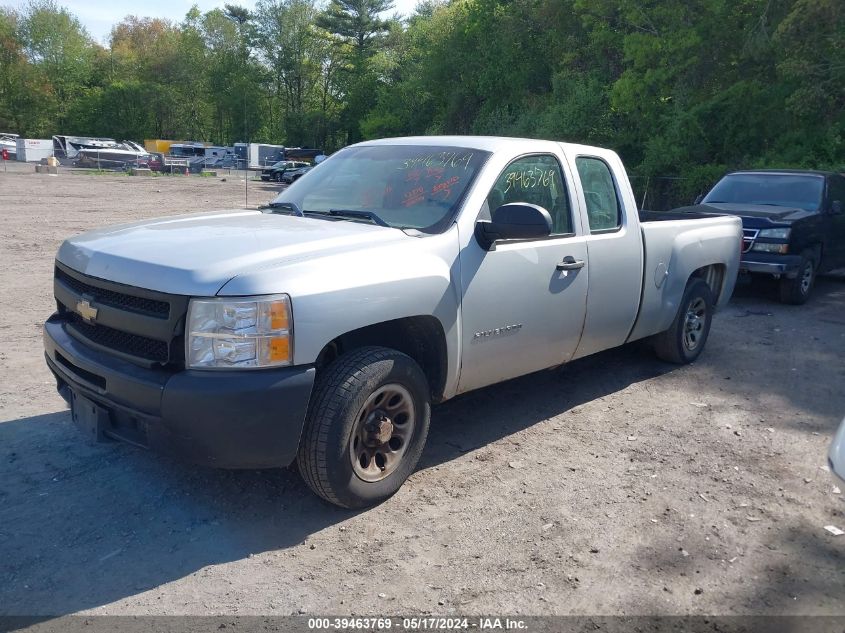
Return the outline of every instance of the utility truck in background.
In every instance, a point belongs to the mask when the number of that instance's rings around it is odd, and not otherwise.
[[[425,445],[433,403],[640,339],[649,339],[660,358],[675,363],[692,363],[704,350],[715,310],[731,297],[740,261],[742,226],[737,216],[641,221],[628,178],[619,157],[610,150],[541,140],[454,136],[388,139],[361,143],[337,152],[282,192],[266,209],[185,215],[96,230],[64,241],[56,256],[54,289],[57,309],[44,326],[45,357],[76,423],[93,439],[113,438],[226,469],[280,467],[295,461],[310,489],[331,503],[350,508],[366,507],[390,497],[413,471]]]

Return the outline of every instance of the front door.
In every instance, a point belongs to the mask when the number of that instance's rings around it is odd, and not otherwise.
[[[491,251],[486,251],[473,239],[461,253],[462,301],[462,361],[458,391],[462,392],[567,362],[572,356],[580,340],[586,310],[588,267],[585,238],[577,233],[570,196],[558,157],[543,154],[526,156],[515,160],[499,176],[480,213],[480,219],[489,218],[490,211],[505,203],[524,202],[540,205],[549,211],[553,221],[553,235],[544,239],[497,242]]]
[[[829,224],[826,246],[827,252],[825,256],[825,268],[840,271],[845,268],[845,211],[838,213],[833,213],[833,201],[839,201],[841,206],[845,207],[845,177],[835,175],[830,177],[828,187],[827,202],[821,212],[828,214],[826,219]]]

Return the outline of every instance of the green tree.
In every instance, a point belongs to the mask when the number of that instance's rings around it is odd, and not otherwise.
[[[318,11],[314,0],[263,0],[256,5],[257,47],[261,58],[269,70],[268,87],[271,99],[270,126],[271,133],[277,138],[284,138],[289,145],[307,144],[313,130],[309,123],[312,113],[318,109],[319,91],[325,53],[324,39],[313,26]]]
[[[207,66],[208,98],[213,108],[213,136],[216,141],[226,143],[252,140],[261,126],[261,86],[264,70],[252,57],[249,42],[252,26],[242,22],[238,16],[230,17],[220,9],[207,12],[201,19],[201,29],[208,53],[206,61]]]
[[[838,0],[798,0],[777,27],[774,38],[779,52],[778,71],[784,87],[786,108],[793,119],[777,153],[791,162],[813,165],[822,164],[841,169],[845,150],[845,4]]]
[[[11,131],[24,135],[41,135],[51,125],[49,106],[52,94],[51,87],[41,72],[30,63],[26,57],[20,31],[20,20],[18,14],[9,9],[0,8],[0,130]]]
[[[22,15],[21,26],[26,52],[30,61],[43,75],[51,87],[54,98],[51,102],[51,116],[60,130],[67,124],[67,113],[73,101],[90,79],[92,61],[97,48],[78,19],[65,9],[57,6],[54,0],[32,0]]]
[[[378,84],[378,78],[371,64],[372,57],[383,47],[386,36],[390,30],[391,22],[379,16],[393,8],[392,0],[331,0],[326,10],[317,16],[316,25],[337,37],[338,45],[342,47],[346,61],[342,79],[345,86],[343,93],[344,106],[342,114],[342,122],[349,144],[362,140],[361,123],[375,103],[375,96]]]

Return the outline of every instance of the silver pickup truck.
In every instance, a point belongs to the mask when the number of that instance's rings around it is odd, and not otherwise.
[[[324,499],[344,507],[365,507],[391,496],[414,470],[427,438],[431,405],[466,392],[650,336],[659,357],[675,363],[691,363],[703,351],[715,309],[731,297],[740,260],[741,220],[731,217],[641,222],[624,166],[613,151],[550,141],[478,137],[423,137],[364,142],[338,152],[279,195],[268,209],[179,216],[93,231],[64,241],[56,257],[54,290],[58,308],[44,327],[45,357],[76,423],[96,440],[111,438],[176,454],[206,465],[233,468],[285,466],[296,461],[307,484]]]

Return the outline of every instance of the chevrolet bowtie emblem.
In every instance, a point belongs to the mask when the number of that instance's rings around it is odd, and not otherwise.
[[[76,310],[82,317],[86,321],[91,322],[95,320],[98,313],[98,309],[91,306],[88,300],[82,300],[76,304]]]

